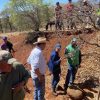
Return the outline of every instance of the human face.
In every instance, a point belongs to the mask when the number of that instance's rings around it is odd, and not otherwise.
[[[72,46],[75,47],[77,46],[77,42],[76,41],[72,41]]]
[[[46,43],[42,43],[40,46],[41,49],[44,50],[46,45]]]
[[[11,72],[12,67],[10,67],[12,66],[6,63],[8,62],[4,61],[0,61],[0,71],[3,72]]]
[[[56,48],[55,51],[59,53],[61,49],[62,48]]]

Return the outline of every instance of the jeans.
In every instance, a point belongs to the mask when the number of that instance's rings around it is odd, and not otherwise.
[[[59,74],[53,74],[52,83],[52,88],[55,93],[55,91],[56,87],[60,79],[60,78]]]
[[[45,94],[45,80],[41,83],[38,78],[34,78],[36,79],[33,79],[34,87],[34,100],[45,100],[44,96]]]
[[[69,65],[70,67],[68,70],[66,77],[65,84],[64,83],[64,88],[67,89],[69,85],[70,85],[74,82],[77,71],[78,68],[75,66]]]

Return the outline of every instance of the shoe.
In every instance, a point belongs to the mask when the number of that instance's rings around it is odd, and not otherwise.
[[[68,86],[69,88],[73,88],[74,84],[73,83],[69,83]]]
[[[54,91],[51,93],[55,96],[57,96],[58,95],[56,91]]]
[[[66,96],[67,92],[67,91],[68,90],[64,89],[64,93]]]

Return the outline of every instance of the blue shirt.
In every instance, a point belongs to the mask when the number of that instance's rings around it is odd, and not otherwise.
[[[61,73],[60,62],[61,62],[60,59],[58,52],[54,51],[52,51],[49,62],[48,63],[49,70],[54,74],[60,74]]]

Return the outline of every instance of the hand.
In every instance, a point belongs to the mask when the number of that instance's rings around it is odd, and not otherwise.
[[[20,83],[12,87],[13,91],[16,93],[20,91],[23,87],[24,86],[23,82]]]
[[[73,56],[73,54],[72,53],[68,53],[68,57],[72,58]]]
[[[59,75],[61,78],[61,73]]]
[[[61,61],[62,59],[63,58],[58,59]]]
[[[82,65],[78,65],[78,68],[82,67],[80,66]]]
[[[40,82],[42,83],[45,79],[44,75],[41,75],[38,77]]]
[[[49,75],[52,75],[52,72],[49,72]]]

